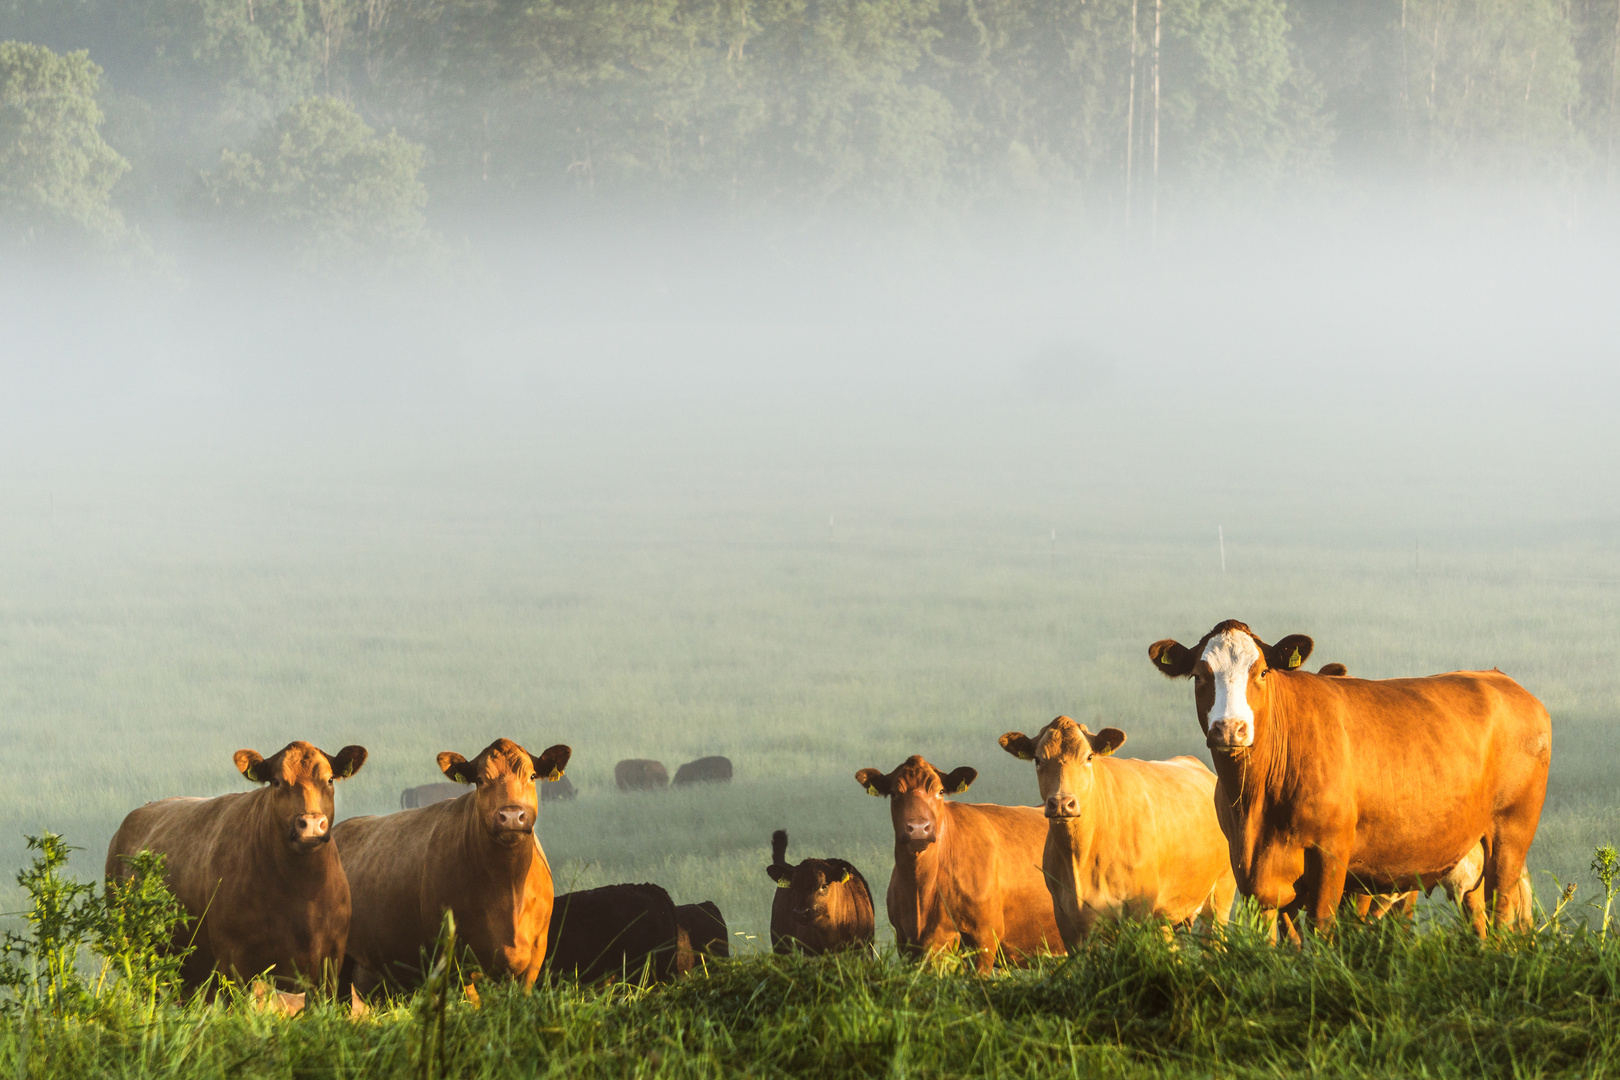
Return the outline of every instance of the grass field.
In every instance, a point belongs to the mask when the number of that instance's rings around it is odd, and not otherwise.
[[[1163,635],[1191,641],[1221,617],[1242,617],[1264,634],[1311,633],[1317,654],[1371,677],[1499,665],[1548,703],[1556,729],[1551,791],[1530,863],[1542,903],[1576,881],[1575,922],[1593,915],[1592,848],[1619,837],[1620,705],[1609,658],[1620,588],[1615,528],[1601,520],[1435,526],[1444,492],[1404,507],[1426,524],[1416,551],[1403,530],[1292,505],[1226,527],[1225,571],[1205,506],[1179,517],[1127,493],[1089,491],[1066,503],[980,489],[969,498],[879,485],[836,501],[792,486],[715,498],[678,485],[629,494],[398,476],[293,482],[285,478],[13,477],[0,488],[0,736],[13,776],[0,792],[0,865],[23,865],[22,834],[49,827],[82,847],[74,869],[93,879],[121,815],[148,798],[243,790],[229,757],[239,746],[271,751],[293,738],[369,747],[368,765],[338,789],[339,816],[394,810],[401,787],[433,780],[438,750],[472,753],[500,734],[536,748],[568,742],[578,800],[544,806],[537,830],[563,889],[650,879],[684,902],[713,898],[728,917],[739,959],[668,989],[488,991],[482,1008],[453,1004],[440,1076],[1388,1076],[1604,1076],[1617,1066],[1620,951],[1582,932],[1485,947],[1453,931],[1438,904],[1424,911],[1422,934],[1349,930],[1334,944],[1279,952],[1240,937],[1220,953],[1131,931],[1073,961],[989,978],[908,968],[892,958],[810,962],[765,956],[772,885],[764,873],[771,829],[790,829],[793,856],[850,857],[880,890],[891,866],[888,812],[852,781],[859,766],[891,767],[912,752],[981,772],[970,799],[1032,803],[1035,778],[994,743],[1009,728],[1033,730],[1059,712],[1128,731],[1127,755],[1203,754],[1187,687],[1152,672],[1144,647]],[[167,1006],[151,1013],[112,1003],[90,1019],[0,1019],[0,1070],[28,1076],[422,1076],[423,999],[416,997],[358,1024],[323,1009],[291,1021],[237,1006]],[[613,762],[631,755],[678,763],[711,752],[732,757],[738,778],[730,786],[625,796],[612,789]]]

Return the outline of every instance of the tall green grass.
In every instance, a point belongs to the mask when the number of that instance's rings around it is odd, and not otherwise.
[[[661,988],[483,987],[480,1004],[452,998],[443,1016],[443,1055],[423,1054],[435,1018],[421,997],[401,999],[359,1021],[327,1004],[290,1019],[265,1013],[239,998],[71,1020],[40,1014],[0,1022],[0,1070],[35,1077],[441,1077],[468,1078],[587,1077],[1165,1077],[1606,1076],[1620,1068],[1620,950],[1583,930],[1482,943],[1457,926],[1437,926],[1424,933],[1387,926],[1346,926],[1331,943],[1313,939],[1303,950],[1276,947],[1237,929],[1216,949],[1185,935],[1170,944],[1151,926],[1128,927],[1069,958],[982,979],[965,971],[913,967],[888,956],[803,959],[762,956],[715,964],[677,984]]]

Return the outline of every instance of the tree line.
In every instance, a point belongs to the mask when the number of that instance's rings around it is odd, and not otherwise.
[[[1164,214],[1238,191],[1272,196],[1323,183],[1436,179],[1550,185],[1609,192],[1616,182],[1617,88],[1620,84],[1620,0],[886,0],[0,0],[0,161],[0,209],[13,239],[65,232],[100,236],[182,206],[194,217],[273,225],[275,232],[353,250],[417,244],[428,192],[439,206],[475,206],[492,200],[635,199],[816,212],[843,209],[924,214],[980,206],[1049,207],[1150,233]]]

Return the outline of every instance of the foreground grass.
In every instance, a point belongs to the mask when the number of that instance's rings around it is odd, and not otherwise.
[[[443,1059],[421,1062],[429,1013],[424,997],[399,1001],[358,1022],[327,1006],[288,1020],[238,1003],[140,1009],[110,1005],[92,1019],[59,1020],[35,1013],[0,1025],[0,1068],[18,1076],[313,1077],[407,1076],[484,1077],[888,1076],[1047,1077],[1058,1075],[1163,1076],[1273,1076],[1306,1073],[1333,1076],[1601,1076],[1620,1070],[1620,949],[1586,932],[1482,943],[1449,927],[1418,935],[1398,927],[1346,928],[1335,943],[1280,950],[1238,933],[1219,951],[1186,939],[1171,947],[1145,926],[1073,958],[990,978],[911,967],[890,957],[801,959],[761,956],[721,964],[671,987],[490,989],[478,1007],[459,1000],[447,1010]]]

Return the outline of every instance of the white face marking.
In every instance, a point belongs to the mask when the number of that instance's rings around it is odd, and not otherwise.
[[[1246,720],[1246,739],[1240,745],[1252,745],[1255,733],[1254,716],[1247,699],[1247,687],[1251,669],[1260,659],[1259,649],[1250,635],[1239,631],[1226,631],[1210,639],[1200,659],[1210,667],[1214,682],[1214,701],[1207,720],[1211,724],[1224,720]]]

